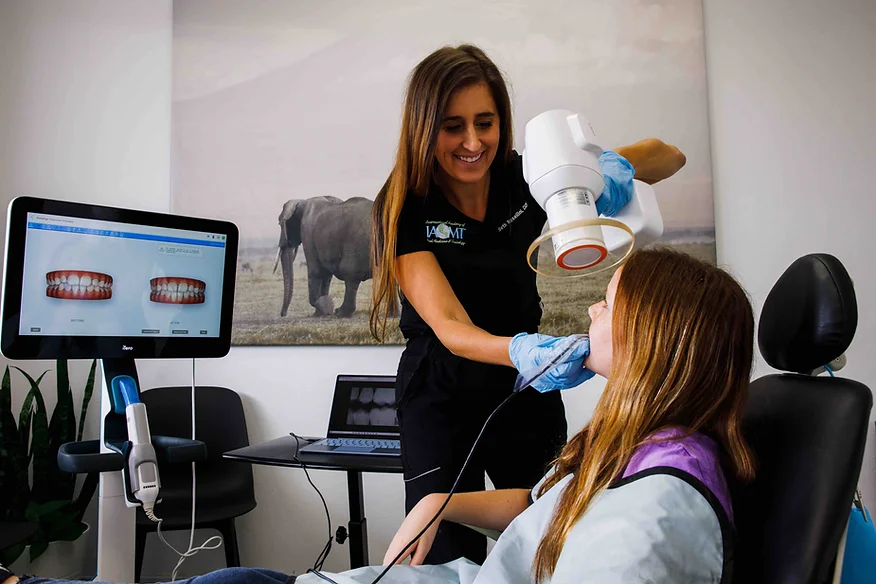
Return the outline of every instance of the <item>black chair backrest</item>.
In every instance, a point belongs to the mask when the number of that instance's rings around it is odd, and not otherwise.
[[[197,386],[195,395],[196,411],[196,439],[205,442],[208,448],[208,461],[222,460],[222,454],[227,451],[249,445],[246,425],[242,403],[238,394],[229,388],[210,386]],[[191,438],[191,386],[176,386],[149,389],[141,393],[141,398],[147,409],[151,434]]]
[[[811,376],[812,372],[843,354],[850,344],[857,325],[857,308],[853,282],[838,259],[826,254],[810,254],[795,261],[778,280],[765,301],[758,329],[758,346],[768,364],[789,373],[765,376],[752,382],[743,418],[743,432],[757,459],[757,477],[749,484],[732,484],[737,541],[733,582],[784,584],[830,583],[836,553],[847,523],[861,467],[873,394],[866,385],[848,379]]]

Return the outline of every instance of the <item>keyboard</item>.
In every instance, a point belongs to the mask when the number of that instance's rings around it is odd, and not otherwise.
[[[317,442],[317,444],[323,444],[327,446],[340,447],[384,448],[389,449],[400,449],[400,440],[372,439],[333,438],[327,438]]]
[[[376,438],[372,439],[354,438],[325,438],[312,443],[302,448],[301,451],[326,453],[351,454],[400,455],[400,440],[382,439]]]

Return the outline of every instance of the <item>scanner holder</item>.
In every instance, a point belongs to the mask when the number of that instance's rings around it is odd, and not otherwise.
[[[100,361],[102,375],[100,439],[65,443],[59,449],[57,460],[60,470],[71,473],[101,472],[98,523],[98,579],[104,581],[130,582],[134,580],[133,565],[136,516],[133,508],[141,505],[132,495],[128,461],[132,444],[128,439],[128,434],[124,403],[116,403],[122,399],[112,391],[112,380],[118,376],[128,375],[136,382],[138,395],[140,387],[134,359],[104,359]],[[152,436],[152,442],[160,466],[163,462],[173,464],[205,461],[207,457],[207,446],[201,441],[169,436]]]

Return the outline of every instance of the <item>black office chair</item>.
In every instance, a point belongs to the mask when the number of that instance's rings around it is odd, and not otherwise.
[[[251,465],[243,465],[221,458],[224,452],[249,445],[244,413],[240,397],[232,390],[221,387],[197,386],[196,391],[196,437],[207,445],[207,461],[196,463],[196,528],[216,529],[222,534],[227,567],[239,567],[240,563],[234,519],[252,510],[256,505]],[[191,438],[191,386],[157,388],[141,392],[141,399],[147,407],[151,434]],[[162,520],[162,532],[189,529],[191,525],[191,464],[165,464],[159,460],[161,502],[155,505],[155,515]],[[135,567],[135,580],[139,582],[147,534],[156,531],[157,524],[149,520],[139,507],[137,513]]]
[[[758,345],[767,364],[786,373],[761,377],[752,383],[743,419],[744,433],[757,458],[757,476],[751,484],[731,486],[738,537],[733,581],[739,583],[803,584],[831,582],[839,545],[845,531],[862,463],[873,395],[867,386],[849,379],[812,376],[812,372],[842,356],[852,341],[857,325],[857,307],[853,284],[843,265],[833,256],[815,253],[796,260],[777,281],[764,303],[758,329]]]

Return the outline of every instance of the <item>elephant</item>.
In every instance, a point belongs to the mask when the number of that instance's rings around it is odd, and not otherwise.
[[[309,303],[315,310],[312,316],[327,316],[333,314],[342,318],[349,318],[355,313],[357,292],[361,282],[371,279],[370,245],[372,201],[362,197],[354,197],[344,201],[332,196],[318,196],[307,199],[290,200],[285,203],[279,216],[280,234],[277,259],[274,268],[275,274],[278,264],[282,266],[284,292],[280,316],[286,316],[293,292],[293,266],[299,246],[303,247],[308,278]],[[345,292],[343,304],[336,311],[328,293],[332,276],[345,282]]]

